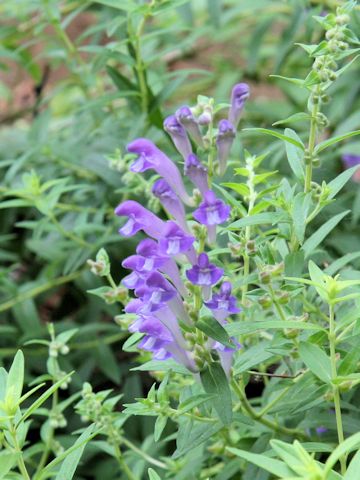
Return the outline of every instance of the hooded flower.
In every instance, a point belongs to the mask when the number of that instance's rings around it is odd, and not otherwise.
[[[227,160],[236,134],[235,129],[231,123],[227,119],[222,119],[219,123],[218,128],[218,132],[216,140],[217,150],[218,154],[219,170],[219,174],[222,175],[225,173],[226,169]]]
[[[163,125],[165,130],[170,136],[175,146],[185,160],[192,151],[191,144],[188,137],[185,129],[183,125],[179,123],[175,115],[171,115],[166,118]]]
[[[150,169],[155,170],[160,176],[164,178],[177,195],[187,204],[191,205],[191,200],[186,191],[179,171],[174,163],[159,149],[149,140],[141,138],[132,142],[127,146],[127,150],[138,155],[138,157],[130,167],[131,171],[136,172],[143,172]]]
[[[158,179],[154,184],[152,188],[152,192],[154,196],[158,198],[163,206],[167,212],[169,212],[182,227],[187,230],[188,228],[186,223],[184,206],[168,183],[163,179]]]
[[[249,86],[245,83],[239,83],[234,86],[232,90],[231,99],[231,107],[230,107],[228,119],[235,128],[237,128],[243,108],[246,101],[250,94],[250,90]]]
[[[141,286],[135,290],[135,294],[140,298],[143,303],[148,305],[149,312],[153,312],[157,310],[176,296],[176,290],[159,272],[154,272],[146,278],[146,283]]]
[[[185,287],[182,281],[176,262],[172,259],[165,256],[160,253],[158,243],[153,240],[149,239],[144,239],[139,243],[136,252],[146,258],[146,265],[152,272],[157,269],[162,272],[166,274],[177,289],[183,297],[187,296],[187,292]]]
[[[201,147],[203,146],[203,141],[201,133],[199,126],[192,113],[190,108],[187,106],[182,106],[176,111],[175,116],[179,123],[184,126],[191,136],[196,143]]]
[[[232,290],[232,286],[230,282],[223,282],[218,293],[213,294],[212,299],[204,304],[210,309],[213,310],[215,318],[222,323],[229,315],[238,313],[242,310],[236,306],[236,298],[231,294]]]
[[[211,286],[217,283],[221,278],[223,274],[223,269],[219,268],[215,265],[209,262],[208,255],[205,253],[201,253],[198,258],[198,262],[190,269],[186,271],[186,275],[189,281],[195,285],[206,286]]]
[[[231,208],[227,205],[221,200],[217,198],[213,191],[209,190],[205,193],[203,202],[199,206],[194,212],[193,216],[198,222],[207,226],[209,243],[215,242],[216,238],[216,225],[223,223],[229,218]]]
[[[188,252],[191,248],[195,240],[195,238],[187,234],[173,221],[168,221],[166,225],[163,236],[159,241],[159,249],[160,253],[166,255],[170,256],[174,256],[179,254]]]
[[[229,217],[230,212],[231,208],[227,205],[220,199],[218,199],[213,191],[209,190],[205,193],[205,199],[194,212],[193,215],[196,220],[200,223],[206,225],[217,225],[225,222]]]
[[[118,216],[123,216],[128,217],[127,222],[119,229],[119,233],[127,237],[135,235],[138,231],[142,230],[150,236],[156,238],[160,237],[165,226],[165,223],[157,217],[157,216],[135,201],[127,200],[120,204],[115,210],[115,214]]]
[[[199,190],[203,196],[208,189],[208,172],[206,167],[199,161],[198,157],[194,154],[190,154],[185,161],[184,169],[184,173]]]

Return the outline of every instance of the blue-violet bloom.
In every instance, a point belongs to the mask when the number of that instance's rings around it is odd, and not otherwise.
[[[206,167],[200,162],[198,158],[195,154],[191,154],[186,158],[184,166],[184,174],[189,177],[190,180],[199,190],[203,197],[208,188],[208,171]]]
[[[232,90],[231,97],[231,105],[228,118],[232,125],[237,128],[241,115],[245,102],[250,94],[250,90],[249,86],[245,83],[239,83],[234,86]]]
[[[150,236],[154,238],[157,238],[161,236],[165,226],[165,222],[164,222],[154,214],[135,201],[127,200],[120,204],[115,210],[115,214],[118,216],[123,216],[128,217],[127,222],[119,229],[119,233],[127,237],[135,235],[138,231],[142,230]]]
[[[200,129],[198,124],[192,113],[191,109],[187,106],[182,106],[174,113],[179,123],[183,125],[195,141],[199,146],[203,147],[203,141]]]
[[[188,229],[186,221],[185,212],[184,206],[166,180],[162,179],[158,179],[154,184],[152,188],[152,192],[160,201],[165,210],[172,215],[181,226],[183,228],[187,230]]]
[[[210,243],[215,242],[216,236],[216,226],[223,223],[229,218],[231,207],[225,204],[221,199],[217,198],[214,192],[209,189],[205,194],[203,202],[201,202],[198,208],[193,212],[193,216],[198,222],[207,226],[208,232],[208,238]]]
[[[147,139],[141,138],[132,142],[127,146],[127,150],[138,155],[138,157],[131,166],[130,170],[134,172],[143,172],[150,169],[154,170],[162,177],[166,180],[169,185],[175,192],[186,204],[191,205],[192,201],[186,191],[180,172],[176,166],[154,143]]]
[[[216,139],[217,150],[218,154],[219,172],[220,176],[224,174],[226,170],[227,162],[232,145],[236,135],[235,129],[231,122],[225,119],[221,119],[218,125],[218,133]]]
[[[176,148],[185,160],[189,154],[192,153],[192,149],[190,141],[187,135],[186,129],[184,127],[181,123],[179,123],[175,115],[169,115],[164,121],[164,129],[170,136]]]

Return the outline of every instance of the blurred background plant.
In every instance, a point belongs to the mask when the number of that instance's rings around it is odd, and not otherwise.
[[[295,43],[319,43],[323,34],[312,19],[340,2],[297,0],[280,1],[258,0],[153,0],[146,2],[131,0],[62,1],[54,0],[5,0],[1,3],[0,142],[0,226],[0,361],[8,366],[19,346],[24,346],[27,382],[47,372],[48,347],[25,342],[48,337],[47,321],[55,324],[57,334],[77,328],[76,335],[70,341],[70,354],[60,360],[64,371],[77,370],[69,387],[70,395],[80,391],[84,382],[89,382],[95,390],[113,388],[124,393],[123,403],[145,396],[152,380],[144,372],[128,372],[136,363],[136,355],[121,351],[128,334],[112,321],[121,310],[111,297],[106,305],[96,296],[86,292],[104,286],[101,278],[92,275],[86,262],[105,246],[112,261],[112,276],[117,286],[123,274],[119,263],[135,248],[131,241],[124,242],[118,235],[113,209],[121,200],[138,195],[143,203],[149,203],[149,188],[140,177],[127,173],[129,155],[124,152],[125,145],[135,137],[149,136],[170,154],[175,155],[170,142],[162,130],[163,118],[183,103],[194,103],[198,92],[202,92],[227,101],[232,84],[244,80],[251,85],[252,101],[247,105],[246,125],[261,127],[304,110],[307,96],[303,90],[270,75],[277,75],[304,78],[312,62]],[[333,99],[325,112],[330,122],[324,132],[336,135],[360,128],[359,62],[355,62],[329,92]],[[354,181],[344,189],[337,204],[319,216],[319,223],[346,208],[352,208],[352,221],[333,231],[326,241],[332,259],[360,249],[359,224],[360,190]],[[255,154],[265,148],[270,152],[264,164],[281,175],[290,175],[283,148],[277,139],[269,145],[268,138],[244,135],[243,142]],[[91,478],[115,478],[112,461],[103,443],[97,442],[89,449],[87,462],[82,470],[84,477],[91,472]],[[156,456],[163,445],[152,442],[153,420],[149,417],[133,417],[130,431],[124,426],[127,438]],[[332,178],[342,170],[341,154],[360,152],[360,141],[352,140],[323,156],[323,165],[315,171],[315,180]],[[81,426],[78,416],[70,412],[58,441],[66,441],[69,432]],[[147,461],[130,449],[139,463],[136,467],[140,476]],[[360,14],[357,9],[352,16],[352,30],[359,30]],[[39,425],[35,420],[31,427],[35,439]],[[242,146],[236,145],[234,159]],[[301,136],[301,122],[297,128]]]

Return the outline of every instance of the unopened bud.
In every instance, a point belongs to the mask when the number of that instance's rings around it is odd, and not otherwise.
[[[265,309],[270,308],[272,304],[272,300],[271,299],[268,295],[264,295],[264,296],[259,297],[258,301],[262,308]]]

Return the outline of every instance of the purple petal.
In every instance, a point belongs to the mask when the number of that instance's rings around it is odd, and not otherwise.
[[[227,159],[228,159],[233,142],[236,134],[235,129],[231,123],[227,120],[224,119],[219,122],[218,128],[218,132],[216,140],[217,150],[218,154],[219,170],[220,175],[224,174],[226,170]]]
[[[204,286],[204,287],[213,285],[217,283],[223,275],[223,269],[216,267],[216,265],[210,263],[208,257],[206,253],[201,253],[198,258],[198,264],[193,266],[192,268],[186,271],[186,276],[190,282],[196,285]]]
[[[118,206],[115,210],[115,214],[118,216],[124,216],[129,218],[123,227],[119,231],[122,235],[128,237],[132,236],[140,230],[142,230],[150,236],[156,238],[160,237],[165,226],[165,223],[157,217],[157,216],[135,201],[127,200]]]
[[[164,179],[158,179],[154,184],[152,188],[152,194],[159,199],[165,210],[171,214],[184,229],[188,230],[186,222],[185,211],[184,206],[175,193]]]
[[[231,105],[228,118],[234,127],[237,128],[244,105],[246,101],[250,94],[250,90],[249,86],[245,83],[239,83],[233,87],[231,97]]]
[[[231,210],[230,206],[226,205],[222,200],[218,199],[212,191],[208,190],[205,194],[204,200],[199,206],[193,213],[193,217],[200,223],[206,225],[216,225],[225,222],[228,218]]]
[[[185,159],[184,173],[199,190],[203,196],[208,189],[208,172],[206,167],[200,162],[195,154],[191,154]]]
[[[141,138],[130,143],[126,148],[129,152],[138,154],[139,158],[134,162],[130,169],[133,171],[141,172],[150,169],[155,170],[160,176],[164,178],[177,195],[187,204],[191,205],[192,203],[190,198],[186,191],[179,171],[174,163],[159,149],[149,140]]]
[[[165,131],[169,134],[175,146],[185,160],[192,152],[191,144],[188,137],[185,129],[181,123],[179,123],[175,115],[171,115],[165,119],[164,123],[164,127]]]
[[[163,237],[159,239],[159,249],[160,253],[166,255],[170,256],[174,256],[188,251],[192,246],[196,238],[186,234],[175,222],[169,221],[166,225],[164,232]]]
[[[187,106],[183,106],[178,109],[175,114],[176,118],[186,129],[197,144],[201,147],[203,147],[203,141],[200,129],[198,124],[192,113],[190,108]]]

